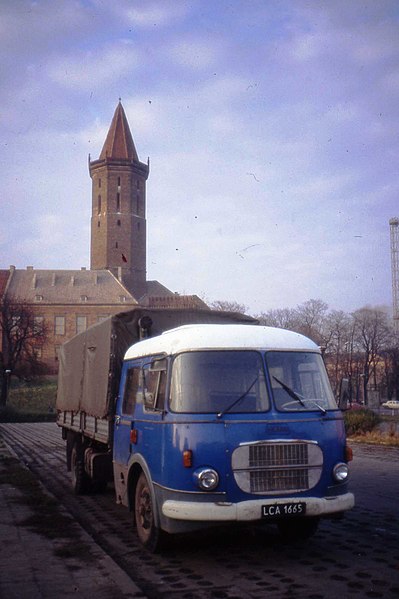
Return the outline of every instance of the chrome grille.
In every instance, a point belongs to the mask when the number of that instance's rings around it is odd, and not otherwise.
[[[313,488],[318,482],[321,475],[323,463],[323,452],[316,442],[310,441],[263,441],[256,443],[243,444],[234,450],[232,456],[232,467],[235,480],[240,489],[247,493],[260,494],[270,494],[296,492],[304,491]]]
[[[308,487],[308,471],[305,467],[297,470],[290,469],[284,470],[272,470],[254,471],[250,472],[250,489],[252,493],[258,493],[284,491],[293,489],[302,490],[306,490]]]
[[[249,467],[291,466],[294,465],[306,465],[308,462],[308,445],[303,443],[299,444],[283,444],[257,445],[249,446]]]

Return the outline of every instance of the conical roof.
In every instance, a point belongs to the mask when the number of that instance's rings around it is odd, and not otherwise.
[[[116,109],[103,147],[100,156],[100,160],[107,159],[121,159],[139,161],[129,126],[121,101],[119,101]]]

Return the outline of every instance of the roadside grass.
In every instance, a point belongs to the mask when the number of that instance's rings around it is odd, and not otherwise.
[[[365,408],[359,410],[349,411],[345,412],[344,417],[347,436],[350,441],[393,447],[399,447],[399,435],[398,430],[399,416],[381,416],[370,410]]]
[[[5,407],[0,409],[0,422],[32,422],[55,421],[56,415],[55,404],[56,400],[57,384],[53,376],[51,379],[41,379],[29,382],[17,382],[12,384],[9,393],[7,404]]]

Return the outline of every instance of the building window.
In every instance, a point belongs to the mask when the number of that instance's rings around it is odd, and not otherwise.
[[[122,186],[121,185],[121,179],[122,178],[118,177],[118,187]]]
[[[98,228],[100,228],[100,222],[99,220],[97,224]]]
[[[35,295],[35,300],[36,302],[40,302],[43,301],[43,296],[41,295]]]
[[[54,348],[54,356],[56,361],[58,361],[59,358],[60,346],[56,345]]]
[[[138,194],[137,196],[136,201],[136,213],[138,216],[139,212],[139,202],[140,198]]]
[[[115,242],[115,248],[118,249],[118,242]]]
[[[33,347],[33,352],[34,356],[38,359],[41,359],[42,357],[42,347],[35,347],[34,349]]]
[[[65,335],[65,316],[55,316],[55,335]]]
[[[119,226],[121,226],[121,220],[118,219],[117,224]]]
[[[140,180],[137,180],[137,186],[136,184],[138,190],[139,188],[140,190]]]
[[[101,213],[101,195],[98,195],[97,212],[99,216]]]
[[[88,296],[86,295],[82,295],[81,294],[80,299],[83,302],[87,302],[88,300]]]
[[[86,330],[87,328],[87,316],[77,316],[76,319],[76,334],[80,333]]]
[[[137,225],[137,230],[140,231],[140,222],[138,222]]]
[[[41,334],[43,330],[44,321],[44,317],[42,316],[34,316],[33,330],[35,334]]]
[[[101,178],[99,178],[98,181],[98,187],[101,188]]]
[[[118,212],[122,211],[120,209],[120,194],[118,191],[116,201],[116,211]]]

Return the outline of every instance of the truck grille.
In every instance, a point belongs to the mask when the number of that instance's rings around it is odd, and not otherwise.
[[[232,468],[236,482],[243,491],[254,494],[270,494],[308,490],[316,485],[320,478],[322,470],[323,458],[322,450],[315,442],[307,441],[277,441],[271,442],[263,441],[257,443],[240,445],[232,454]]]

